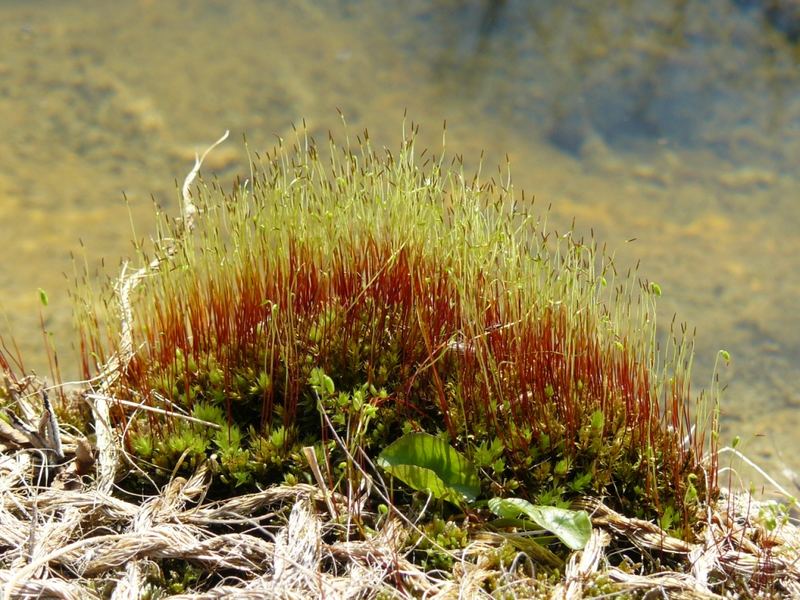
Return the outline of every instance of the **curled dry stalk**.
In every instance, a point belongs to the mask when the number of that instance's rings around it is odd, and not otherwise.
[[[151,273],[163,267],[163,263],[171,259],[178,250],[181,238],[172,240],[163,255],[152,260],[149,264],[129,273],[127,263],[124,264],[116,286],[120,316],[120,332],[119,349],[106,362],[93,382],[97,382],[97,392],[87,396],[95,416],[98,453],[96,484],[99,490],[109,494],[115,479],[119,445],[114,440],[115,435],[111,422],[109,411],[109,402],[112,389],[122,373],[134,356],[133,331],[133,314],[131,295],[140,282]],[[195,221],[198,210],[192,199],[190,189],[198,174],[204,160],[209,153],[229,137],[229,129],[204,151],[202,155],[196,155],[194,166],[185,178],[181,188],[182,202],[181,212],[183,227],[181,231],[182,236],[190,235],[195,226]]]
[[[98,382],[98,391],[102,394],[110,391],[118,380],[121,373],[134,357],[133,336],[133,314],[131,295],[140,282],[151,273],[161,268],[162,264],[177,253],[180,239],[173,239],[171,244],[166,248],[163,256],[155,258],[148,264],[128,274],[128,263],[124,264],[116,286],[120,316],[120,338],[118,351],[107,360],[94,380]],[[198,210],[191,197],[191,186],[198,174],[204,160],[209,153],[228,138],[230,132],[226,130],[224,134],[200,155],[196,155],[194,167],[186,176],[181,189],[182,205],[181,210],[183,227],[181,231],[183,236],[189,235],[195,226],[195,220]]]

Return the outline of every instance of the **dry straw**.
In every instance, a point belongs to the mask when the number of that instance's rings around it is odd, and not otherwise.
[[[181,560],[227,576],[218,585],[198,592],[178,594],[172,598],[319,598],[425,597],[432,598],[526,597],[581,598],[603,581],[612,582],[615,592],[661,590],[666,598],[722,598],[726,590],[771,590],[789,595],[800,593],[800,530],[787,520],[769,528],[764,515],[775,507],[757,502],[745,492],[724,494],[702,523],[699,544],[676,539],[652,523],[622,516],[593,498],[584,500],[596,531],[584,550],[570,555],[562,581],[554,585],[538,581],[522,560],[499,574],[497,565],[487,566],[485,557],[500,541],[479,540],[462,552],[451,575],[422,571],[407,559],[408,527],[396,519],[386,521],[381,529],[358,541],[325,543],[325,530],[335,526],[325,507],[326,496],[345,507],[348,500],[310,485],[282,486],[221,501],[202,500],[209,474],[202,469],[189,479],[175,479],[157,495],[134,503],[102,492],[93,479],[85,478],[71,491],[20,485],[25,450],[5,455],[0,463],[0,537],[3,541],[0,575],[4,598],[130,598],[147,597],[153,570],[166,559]],[[642,566],[613,559],[621,551],[630,556],[660,556],[669,569],[647,573]],[[483,585],[489,579],[504,581],[492,595]],[[224,526],[228,533],[214,532]]]

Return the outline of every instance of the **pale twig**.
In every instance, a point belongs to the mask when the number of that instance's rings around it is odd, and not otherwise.
[[[303,453],[320,490],[324,497],[326,505],[332,520],[336,521],[338,514],[329,496],[328,487],[325,482],[318,463],[315,452],[313,447],[307,446],[302,448]]]
[[[775,487],[777,492],[781,494],[786,498],[795,503],[797,502],[796,496],[793,495],[772,477],[762,468],[744,454],[735,448],[727,446],[718,451],[718,454],[728,453],[732,454],[752,468],[768,482]]]
[[[198,209],[191,199],[190,188],[198,174],[202,164],[208,154],[215,148],[227,139],[229,135],[229,130],[227,130],[219,139],[206,149],[202,156],[195,155],[195,164],[193,168],[186,177],[182,187],[182,194],[183,202],[182,213],[185,231],[191,231],[194,226],[194,219]]]
[[[118,398],[114,398],[99,394],[91,393],[86,395],[86,399],[112,401],[113,403],[143,411],[150,412],[180,419],[207,427],[212,429],[221,430],[223,427],[218,424],[180,413],[146,405],[142,402],[133,402]]]
[[[122,271],[117,284],[117,291],[120,315],[120,337],[118,351],[101,367],[99,377],[101,394],[93,399],[91,405],[94,416],[98,451],[97,482],[98,488],[107,493],[113,485],[118,457],[118,446],[114,440],[115,433],[111,424],[109,406],[106,397],[111,395],[113,386],[117,381],[134,356],[133,335],[133,311],[131,297],[135,288],[149,273],[158,269],[163,261],[169,259],[174,253],[168,253],[164,258],[157,258],[128,276],[127,271],[127,264],[123,265]],[[196,156],[195,165],[186,177],[182,189],[183,204],[182,209],[184,223],[183,234],[192,230],[197,209],[191,200],[189,189],[195,179],[207,154],[229,136],[227,130],[224,135],[208,148],[200,157]]]
[[[141,280],[151,272],[159,268],[164,259],[156,258],[130,275],[127,275],[127,263],[123,266],[121,274],[117,284],[121,322],[120,344],[118,353],[112,356],[101,371],[104,383],[103,387],[106,391],[110,386],[107,381],[115,382],[119,373],[130,361],[133,355],[133,337],[132,333],[133,313],[130,297],[135,288]],[[191,199],[190,188],[198,174],[204,160],[210,151],[214,149],[228,137],[230,131],[226,131],[220,138],[205,150],[201,156],[196,156],[195,165],[186,177],[182,187],[182,210],[184,229],[184,234],[192,230],[194,226],[194,218],[197,212],[197,208]],[[172,255],[168,253],[166,259]]]

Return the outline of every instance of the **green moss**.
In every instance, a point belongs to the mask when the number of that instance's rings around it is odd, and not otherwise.
[[[438,517],[434,517],[422,526],[410,543],[415,549],[413,562],[428,570],[436,570],[451,571],[455,561],[457,561],[460,553],[456,552],[464,549],[469,544],[469,533],[467,529],[451,520],[445,520]]]
[[[225,495],[284,481],[312,481],[301,448],[314,447],[327,478],[343,491],[357,488],[367,461],[408,430],[440,434],[481,468],[483,497],[513,493],[539,503],[564,505],[584,493],[608,496],[612,504],[638,517],[662,516],[673,529],[688,535],[696,506],[716,494],[714,476],[703,478],[704,443],[716,441],[715,395],[697,407],[697,429],[689,419],[688,344],[679,338],[659,354],[655,345],[655,301],[662,289],[634,277],[617,278],[612,261],[587,242],[547,233],[542,220],[519,206],[510,183],[465,177],[458,165],[446,169],[442,158],[418,165],[411,138],[404,140],[399,154],[374,152],[370,146],[330,148],[326,156],[310,139],[300,138],[294,151],[281,147],[255,166],[251,182],[226,195],[216,187],[197,189],[202,218],[194,235],[165,224],[156,254],[171,265],[143,280],[134,300],[134,356],[113,393],[133,403],[191,415],[205,424],[119,407],[128,446],[159,482],[208,462],[216,475],[213,493]],[[109,355],[93,318],[85,317],[87,349],[97,356]],[[411,499],[415,495],[399,489],[397,498]]]

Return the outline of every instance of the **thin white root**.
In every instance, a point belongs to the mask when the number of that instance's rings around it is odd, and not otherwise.
[[[202,164],[208,154],[215,148],[227,139],[229,135],[229,130],[227,130],[219,139],[206,149],[204,153],[200,156],[196,155],[194,167],[185,178],[182,188],[182,194],[183,202],[182,213],[185,231],[191,231],[194,226],[194,218],[198,211],[197,207],[192,201],[190,191],[190,187],[199,172]]]
[[[776,491],[788,499],[796,502],[796,496],[792,494],[772,477],[762,468],[744,454],[735,448],[727,446],[717,451],[720,456],[724,453],[731,453],[751,467],[757,472],[771,485],[775,487]]]
[[[183,420],[217,430],[223,429],[219,424],[207,421],[177,412],[146,405],[142,403],[131,402],[123,399],[109,397],[98,394],[87,394],[87,398],[93,400],[111,401],[111,402],[139,410],[155,413]]]
[[[120,335],[119,348],[102,367],[96,380],[100,381],[98,394],[93,394],[90,399],[96,425],[95,428],[98,451],[97,472],[97,489],[104,493],[110,493],[115,478],[119,451],[119,447],[114,438],[116,434],[111,424],[108,399],[112,394],[112,388],[134,356],[133,333],[133,313],[131,297],[137,285],[152,272],[160,268],[162,262],[169,259],[174,253],[167,253],[164,257],[158,258],[128,275],[127,263],[123,267],[117,285],[120,316]],[[182,199],[183,235],[192,230],[197,209],[192,201],[189,189],[196,178],[204,160],[210,151],[227,139],[229,130],[214,143],[208,147],[202,155],[196,158],[194,166],[185,179],[182,188]]]

